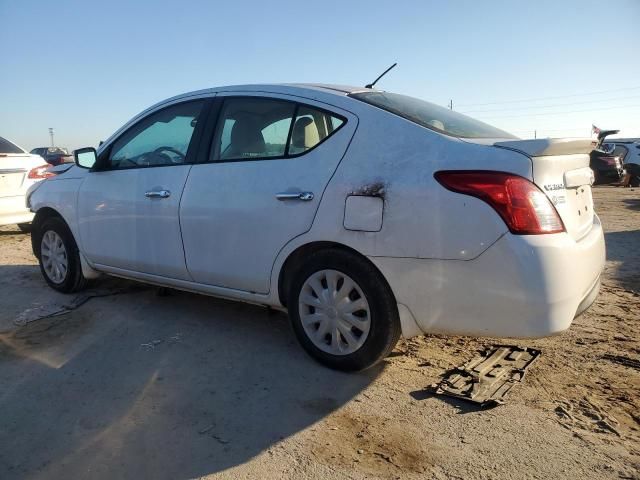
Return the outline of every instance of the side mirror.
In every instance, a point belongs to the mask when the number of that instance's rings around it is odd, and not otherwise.
[[[76,165],[81,168],[90,169],[94,166],[97,160],[97,154],[95,149],[91,147],[84,148],[78,149],[74,151],[74,157]]]

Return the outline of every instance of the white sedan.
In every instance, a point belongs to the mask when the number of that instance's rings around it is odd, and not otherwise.
[[[320,85],[255,85],[210,89],[173,97],[140,113],[99,147],[76,150],[77,165],[32,189],[28,201],[35,215],[33,246],[46,282],[58,291],[73,292],[100,273],[288,310],[296,336],[309,354],[334,369],[355,370],[369,367],[388,355],[399,338],[426,333],[507,337],[539,337],[563,332],[596,299],[605,252],[602,226],[593,209],[589,153],[595,145],[590,139],[519,140],[506,132],[419,99],[373,89]]]
[[[34,216],[25,205],[25,196],[28,188],[35,183],[54,174],[48,171],[49,166],[40,156],[30,154],[24,149],[5,139],[0,136],[0,225],[17,224],[20,229],[25,231],[29,229],[29,224]]]

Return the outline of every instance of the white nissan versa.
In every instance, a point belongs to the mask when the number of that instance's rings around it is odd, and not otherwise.
[[[131,120],[98,148],[76,150],[76,165],[31,189],[28,202],[34,214],[33,249],[48,285],[64,293],[79,290],[89,278],[104,273],[159,285],[287,309],[300,344],[314,357],[334,369],[359,370],[375,364],[392,350],[401,334],[408,338],[425,332],[496,337],[539,337],[563,332],[596,298],[605,256],[603,229],[593,208],[589,154],[595,144],[591,139],[519,140],[501,130],[421,100],[373,89],[322,85],[257,85],[216,88],[177,96],[153,106]]]
[[[50,166],[38,155],[29,154],[26,150],[5,139],[0,136],[0,225],[17,224],[21,230],[28,232],[33,215],[25,205],[25,196],[30,186],[37,182],[54,174],[48,171]]]

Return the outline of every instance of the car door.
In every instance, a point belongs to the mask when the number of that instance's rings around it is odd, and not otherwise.
[[[129,128],[110,144],[101,154],[96,168],[88,173],[79,190],[78,207],[78,222],[83,251],[90,261],[101,266],[185,280],[190,279],[186,268],[180,230],[179,215],[180,198],[189,172],[199,136],[198,119],[204,115],[208,101],[201,99],[171,105],[149,114]]]
[[[180,212],[187,267],[194,280],[201,283],[251,292],[268,293],[272,265],[278,253],[287,242],[310,229],[324,189],[345,153],[357,125],[357,118],[348,112],[313,101],[301,103],[283,95],[266,97],[258,95],[223,94],[217,97],[217,120],[206,162],[194,165],[185,186]]]

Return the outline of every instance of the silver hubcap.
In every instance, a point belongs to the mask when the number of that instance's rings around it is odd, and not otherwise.
[[[341,272],[334,270],[321,270],[310,276],[303,285],[299,297],[299,312],[303,328],[306,334],[316,347],[327,353],[335,355],[348,355],[358,350],[364,343],[370,330],[371,320],[369,305],[363,292],[353,279]]]
[[[44,269],[47,276],[51,281],[57,284],[63,282],[66,277],[68,268],[68,259],[67,252],[61,237],[55,231],[49,230],[43,236],[41,243],[41,258]]]

